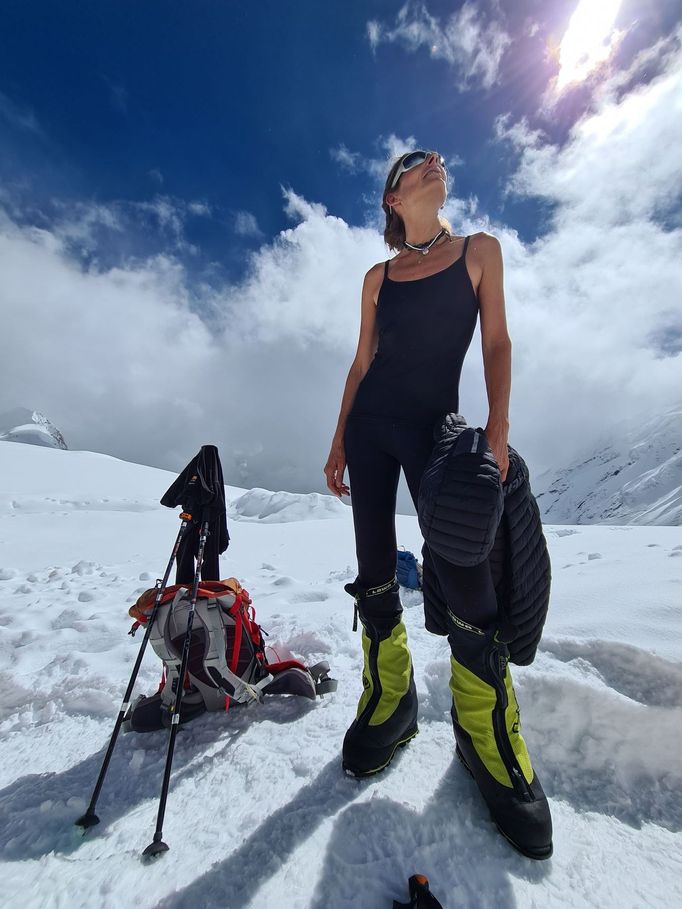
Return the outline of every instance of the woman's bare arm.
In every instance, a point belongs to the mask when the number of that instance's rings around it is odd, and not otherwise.
[[[489,408],[489,415],[486,427],[486,435],[498,462],[504,483],[508,467],[507,445],[509,429],[508,415],[511,386],[511,356],[512,344],[507,330],[503,281],[503,263],[500,242],[493,236],[482,232],[472,237],[474,256],[481,270],[478,292],[483,358]]]

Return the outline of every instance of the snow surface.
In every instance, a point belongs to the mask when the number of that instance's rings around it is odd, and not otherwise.
[[[590,442],[584,456],[557,471],[549,470],[531,478],[531,485],[539,506],[543,522],[562,524],[601,524],[682,525],[682,409],[676,408],[643,422],[639,417],[622,424],[618,432],[609,427],[608,439]]]
[[[361,783],[342,774],[339,748],[360,694],[361,646],[343,583],[356,575],[351,509],[332,498],[229,488],[231,545],[221,560],[222,576],[235,575],[249,589],[272,648],[312,662],[328,659],[339,691],[315,702],[272,696],[264,705],[201,717],[179,731],[164,830],[171,852],[147,866],[139,855],[153,837],[167,733],[121,735],[97,808],[101,823],[83,838],[72,824],[87,805],[141,638],[129,638],[127,607],[164,570],[179,525],[177,514],[157,504],[175,475],[99,455],[0,442],[0,843],[4,905],[30,907],[281,907],[285,909],[390,909],[393,898],[407,899],[407,877],[425,872],[444,907],[673,907],[682,905],[682,532],[678,526],[544,526],[553,566],[552,599],[545,637],[533,666],[513,669],[526,741],[552,807],[555,853],[550,862],[532,862],[514,852],[492,826],[474,784],[455,759],[449,709],[447,642],[423,629],[420,593],[405,591],[404,603],[420,701],[420,734],[382,775]],[[415,517],[397,516],[398,542],[418,553],[422,542]],[[158,685],[160,663],[149,649],[135,690],[149,693]]]

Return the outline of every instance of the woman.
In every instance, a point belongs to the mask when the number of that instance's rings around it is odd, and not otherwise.
[[[361,619],[364,657],[363,688],[356,718],[343,739],[343,768],[361,777],[386,768],[398,747],[417,735],[417,696],[396,576],[395,505],[401,466],[416,509],[420,481],[433,447],[433,431],[446,413],[458,413],[458,387],[462,365],[480,313],[484,368],[489,404],[485,435],[505,481],[508,468],[508,409],[511,381],[511,343],[506,326],[501,248],[497,239],[483,231],[463,238],[452,234],[449,223],[438,215],[447,197],[447,175],[443,159],[437,152],[420,150],[400,156],[391,166],[384,189],[382,207],[386,214],[385,241],[398,255],[369,269],[363,283],[360,333],[356,355],[347,377],[338,424],[324,471],[330,491],[338,496],[351,494],[343,479],[346,465],[349,471],[358,565],[357,581],[345,587],[355,598],[356,619]],[[453,718],[459,755],[474,776],[500,830],[524,854],[543,859],[551,853],[551,824],[548,807],[519,731],[518,707],[506,664],[491,674],[488,646],[494,636],[497,602],[487,559],[473,568],[450,566],[445,577],[439,564],[439,580],[455,619],[448,635],[452,653]],[[424,568],[431,555],[424,546]]]

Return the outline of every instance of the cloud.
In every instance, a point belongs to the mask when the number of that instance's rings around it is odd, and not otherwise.
[[[188,222],[196,218],[212,218],[213,212],[208,202],[200,200],[188,201],[167,195],[156,195],[145,201],[110,200],[105,203],[91,200],[77,201],[54,198],[45,201],[39,209],[21,204],[9,189],[0,190],[0,200],[5,212],[18,224],[27,224],[47,232],[56,246],[90,266],[99,263],[119,264],[127,259],[141,260],[153,250],[164,254],[196,256],[198,249],[188,241],[186,234]]]
[[[164,179],[162,172],[158,168],[154,168],[148,171],[148,175],[156,182],[160,185],[163,185]]]
[[[256,217],[251,213],[247,211],[238,211],[235,216],[234,229],[238,235],[247,237],[260,238],[264,236],[258,225]]]
[[[646,219],[658,220],[681,205],[679,194],[682,181],[682,156],[672,153],[679,140],[679,118],[682,111],[682,56],[679,52],[666,71],[647,85],[639,85],[617,100],[605,89],[597,101],[595,110],[574,125],[566,142],[560,147],[547,142],[540,131],[530,129],[525,121],[510,125],[507,117],[497,120],[497,138],[510,140],[521,156],[509,188],[521,195],[545,199],[557,207],[555,219],[562,224],[570,223],[576,229],[581,225],[604,230]]]
[[[117,208],[125,211],[139,222],[144,223],[151,229],[156,229],[171,242],[175,251],[195,254],[199,251],[187,241],[185,234],[186,221],[191,217],[210,217],[211,213],[210,207],[205,201],[186,201],[166,195],[156,195],[152,200],[140,202],[126,202],[113,203]]]
[[[381,136],[374,142],[376,151],[373,156],[351,151],[343,144],[337,148],[330,150],[330,155],[341,167],[344,171],[352,173],[364,173],[368,174],[380,182],[382,188],[393,160],[406,152],[420,147],[413,135],[406,138],[399,137],[393,134],[386,136]]]
[[[545,458],[558,464],[563,449],[580,437],[588,443],[603,422],[607,426],[640,412],[660,413],[665,406],[679,403],[681,363],[682,233],[679,216],[682,205],[682,162],[676,152],[679,116],[682,111],[682,52],[672,56],[666,47],[666,68],[647,84],[634,86],[624,94],[620,75],[604,85],[593,110],[576,123],[562,146],[552,144],[545,135],[522,120],[512,124],[507,116],[496,121],[498,140],[510,143],[519,160],[508,191],[545,202],[551,213],[549,231],[530,246],[523,246],[510,230],[501,229],[506,265],[510,331],[514,342],[514,420],[529,429],[531,419],[541,419],[548,438],[554,436],[557,444],[547,444]]]
[[[412,3],[408,0],[398,13],[395,24],[392,28],[374,20],[367,23],[367,37],[374,52],[380,43],[397,43],[402,45],[410,52],[415,52],[424,47],[428,50],[432,58],[446,61],[455,71],[455,86],[460,92],[478,84],[488,89],[497,82],[502,58],[511,41],[510,37],[499,24],[500,11],[496,6],[491,15],[486,15],[479,4],[467,1],[442,24],[430,13],[424,3]]]
[[[333,160],[340,164],[342,168],[352,173],[356,173],[363,168],[363,159],[359,152],[350,152],[344,144],[337,148],[330,150],[330,155]]]
[[[219,444],[229,482],[297,490],[322,489],[322,471],[335,425],[343,382],[354,352],[359,321],[361,283],[366,270],[385,255],[381,237],[374,231],[354,228],[287,189],[282,201],[294,225],[254,254],[246,280],[214,290],[190,285],[188,274],[172,253],[110,268],[84,265],[71,251],[63,224],[51,230],[19,225],[6,216],[0,219],[0,308],[3,313],[3,376],[0,400],[7,410],[15,401],[37,402],[68,435],[70,446],[104,451],[115,456],[177,469],[204,443]],[[169,240],[177,227],[176,216],[157,204],[151,214],[169,223]],[[307,444],[300,450],[303,427]]]
[[[286,186],[280,199],[292,225],[251,254],[243,281],[218,287],[196,286],[176,257],[190,203],[159,196],[143,213],[129,206],[83,209],[82,220],[117,235],[128,230],[133,216],[147,218],[167,241],[167,253],[107,268],[82,261],[72,252],[75,216],[49,228],[0,217],[0,309],[3,314],[1,411],[20,404],[44,411],[75,447],[91,448],[139,462],[179,469],[205,442],[219,445],[228,482],[297,491],[325,490],[322,474],[358,336],[362,280],[370,266],[389,257],[377,225],[354,226]],[[682,188],[682,175],[673,134],[682,99],[682,58],[678,55],[647,85],[607,96],[573,128],[564,146],[556,146],[529,122],[498,121],[498,136],[519,162],[509,191],[544,201],[553,212],[547,234],[528,245],[507,225],[490,221],[476,199],[450,196],[444,212],[459,234],[485,229],[500,237],[504,256],[507,317],[514,348],[509,442],[523,454],[533,471],[567,463],[597,437],[635,414],[656,414],[679,402],[682,272],[682,225],[675,226],[675,201]],[[473,425],[486,424],[487,401],[478,328],[461,374],[460,410]],[[403,149],[403,139],[388,135],[376,144],[377,187],[382,188],[386,163],[380,153]],[[410,507],[403,493],[399,508]]]
[[[33,111],[17,104],[9,97],[0,90],[0,117],[12,126],[17,129],[33,133],[37,136],[44,137],[44,133]]]

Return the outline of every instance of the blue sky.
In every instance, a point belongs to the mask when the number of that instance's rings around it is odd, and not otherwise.
[[[451,165],[447,213],[457,233],[485,229],[499,236],[504,250],[508,317],[515,346],[513,410],[517,447],[529,461],[546,467],[575,450],[576,426],[557,414],[601,400],[591,419],[596,433],[603,412],[615,420],[673,399],[682,325],[677,293],[682,277],[670,260],[678,254],[682,181],[673,127],[679,87],[680,3],[623,0],[604,38],[604,58],[584,77],[558,92],[559,53],[579,0],[450,2],[238,3],[218,2],[4,2],[0,8],[0,224],[5,258],[0,257],[0,304],[9,317],[16,358],[0,392],[0,408],[36,406],[55,420],[72,444],[164,466],[182,466],[187,457],[161,426],[163,408],[181,408],[192,448],[206,440],[208,416],[216,407],[245,426],[238,446],[220,430],[243,482],[303,490],[317,487],[357,337],[360,286],[367,267],[388,255],[380,237],[379,198],[390,156],[414,145],[439,148]],[[191,361],[182,389],[174,388],[164,365],[140,366],[139,333],[150,346],[169,326],[202,339],[205,360],[178,348]],[[462,377],[462,407],[471,422],[485,423],[485,392],[476,337]],[[294,399],[313,427],[309,459],[301,459],[284,416]],[[278,426],[289,442],[285,459],[271,457],[254,413]],[[206,395],[201,364],[208,359],[221,375],[226,397]],[[81,372],[55,381],[60,352],[68,349]],[[550,370],[557,375],[547,399],[534,397]],[[635,274],[632,251],[637,243],[648,249]],[[250,386],[234,385],[232,363]],[[547,339],[555,333],[561,350],[547,351]],[[104,325],[108,349],[98,349]]]
[[[492,79],[464,52],[459,63],[433,55],[424,40],[412,51],[407,33],[393,41],[370,41],[370,23],[387,31],[397,28],[401,4],[386,2],[231,3],[218,0],[125,2],[19,2],[5,2],[0,17],[0,83],[6,116],[0,116],[0,176],[50,220],[53,200],[152,202],[160,196],[206,204],[211,213],[186,218],[186,240],[198,250],[187,264],[196,268],[211,262],[235,278],[244,267],[244,252],[288,226],[281,201],[280,184],[322,204],[350,224],[365,221],[364,197],[377,195],[376,179],[340,166],[332,153],[341,148],[374,160],[382,155],[382,137],[411,136],[462,162],[452,170],[460,197],[474,193],[491,218],[502,217],[529,240],[543,231],[543,204],[504,197],[503,188],[516,162],[494,139],[494,118],[501,113],[534,118],[540,98],[556,66],[546,49],[564,33],[576,2],[470,3],[480,18],[480,33],[474,36],[484,54],[494,55],[495,34],[509,37]],[[100,253],[113,256],[151,250],[160,240],[144,220],[132,236],[118,238]],[[463,4],[435,2],[407,6],[409,20],[424,22],[425,10],[443,28]],[[542,123],[551,139],[561,138],[585,99],[574,95],[568,108]],[[652,20],[628,39],[627,54],[665,30],[669,17]],[[625,3],[621,19],[633,18]],[[247,211],[255,220],[237,216]]]

